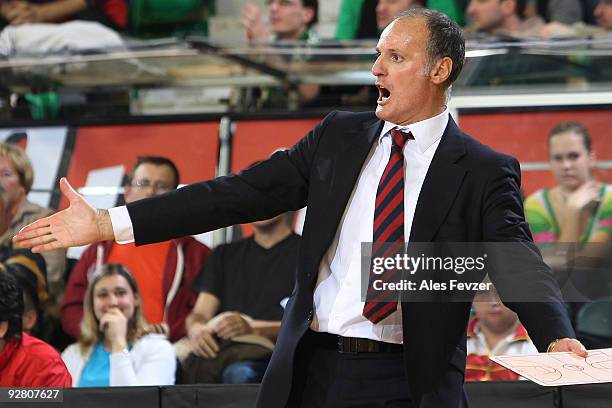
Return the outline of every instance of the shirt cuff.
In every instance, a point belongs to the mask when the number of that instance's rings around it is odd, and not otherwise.
[[[116,207],[108,209],[114,234],[116,243],[123,244],[134,242],[134,235],[132,223],[126,206],[120,206]]]

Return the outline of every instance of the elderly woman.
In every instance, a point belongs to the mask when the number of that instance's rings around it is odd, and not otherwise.
[[[0,242],[10,245],[12,237],[18,233],[21,228],[38,219],[51,215],[53,211],[28,201],[27,196],[32,188],[34,176],[31,163],[25,151],[16,145],[9,143],[0,143],[0,184],[4,189],[8,198],[7,203],[7,213],[9,224],[5,232],[0,235]],[[60,249],[43,254],[47,270],[47,288],[49,295],[48,302],[44,305],[45,315],[59,317],[59,308],[63,291],[66,257],[66,250]]]
[[[169,385],[175,382],[176,359],[174,350],[164,334],[160,334],[158,327],[147,324],[143,317],[141,301],[137,285],[130,273],[120,264],[106,264],[92,276],[85,296],[83,320],[81,324],[81,335],[77,343],[71,345],[62,353],[62,357],[72,376],[74,387],[101,386]]]

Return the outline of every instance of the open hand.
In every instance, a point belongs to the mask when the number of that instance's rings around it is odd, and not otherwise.
[[[108,212],[95,209],[79,194],[75,191],[64,177],[60,181],[60,190],[69,200],[69,207],[57,213],[39,220],[23,228],[13,239],[16,247],[31,248],[33,252],[45,252],[68,247],[85,245],[104,240],[114,240],[114,235]]]
[[[245,30],[245,35],[247,40],[264,41],[268,41],[272,40],[272,36],[265,24],[261,11],[259,7],[247,1],[242,11],[241,22]]]

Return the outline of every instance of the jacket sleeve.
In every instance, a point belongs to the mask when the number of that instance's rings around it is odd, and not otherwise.
[[[97,245],[91,245],[83,254],[72,270],[65,290],[60,312],[60,316],[62,328],[67,334],[77,340],[80,335],[80,324],[83,317],[83,302],[88,284],[88,271],[95,267],[96,257]]]
[[[311,168],[321,136],[336,112],[328,116],[288,151],[277,152],[268,159],[238,173],[190,185],[163,195],[130,203],[127,207],[133,227],[135,242],[139,245],[205,232],[232,225],[270,218],[284,212],[299,209],[306,206]]]
[[[538,249],[534,243],[524,216],[523,204],[520,192],[520,168],[516,159],[506,157],[499,159],[495,170],[491,170],[484,203],[483,223],[485,230],[484,239],[491,264],[489,274],[504,304],[516,312],[538,349],[544,351],[550,342],[558,338],[575,337],[558,285],[550,269],[544,262]]]

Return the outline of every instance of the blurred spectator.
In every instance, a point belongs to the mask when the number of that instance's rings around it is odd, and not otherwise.
[[[563,122],[556,125],[547,136],[551,169],[558,185],[550,189],[546,188],[536,191],[525,200],[525,214],[535,242],[539,244],[545,261],[552,269],[559,283],[572,315],[577,315],[583,302],[610,295],[610,284],[612,276],[606,263],[611,258],[606,244],[612,242],[612,186],[595,180],[592,173],[595,162],[590,136],[586,128],[578,122]]]
[[[70,387],[72,383],[71,377],[57,351],[42,341],[22,331],[23,299],[22,290],[17,280],[10,271],[0,268],[0,387]]]
[[[186,322],[193,352],[184,363],[183,381],[187,383],[249,383],[261,381],[279,331],[284,305],[294,286],[299,238],[290,228],[287,214],[282,214],[271,219],[252,223],[256,230],[252,237],[218,247],[197,280],[194,289],[199,292],[197,303]]]
[[[23,303],[24,307],[23,316],[23,330],[29,334],[39,334],[33,332],[37,326],[39,320],[39,316],[42,312],[41,306],[45,305],[48,297],[46,286],[46,269],[44,260],[40,254],[35,254],[26,249],[13,249],[11,242],[7,243],[0,243],[0,268],[6,269],[16,277],[20,286],[23,290]],[[0,184],[0,234],[4,233],[8,227],[9,216],[8,213],[8,200],[7,193]]]
[[[245,4],[242,13],[242,24],[245,29],[246,40],[260,42],[277,42],[279,46],[284,46],[283,41],[304,41],[308,43],[315,43],[319,41],[312,27],[318,20],[318,0],[269,0],[269,18],[266,22],[259,7],[249,2]],[[287,109],[285,108],[296,109],[311,102],[319,95],[320,86],[316,84],[297,84],[295,99],[287,90],[279,87],[262,87],[255,90],[256,94],[250,107],[256,110],[265,109]],[[264,63],[283,68],[290,60],[274,56],[267,56]]]
[[[541,31],[541,36],[545,38],[608,38],[612,37],[612,0],[599,0],[594,11],[594,15],[596,22],[596,26],[585,24],[580,22],[570,25],[557,22],[553,22],[546,25]]]
[[[474,31],[484,33],[521,38],[537,37],[544,24],[543,18],[537,16],[525,17],[525,9],[527,0],[470,0],[467,10],[467,14],[471,17],[471,24],[467,31]]]
[[[260,41],[287,40],[296,40],[311,41],[316,39],[315,34],[312,30],[312,26],[318,22],[318,0],[271,0],[268,2],[269,12],[269,20],[267,24],[259,7],[247,1],[242,12],[242,23],[245,29],[245,35],[248,40]]]
[[[607,30],[612,30],[612,0],[599,0],[595,9],[594,14],[598,26],[599,26]]]
[[[117,264],[107,264],[97,271],[92,278],[85,297],[83,318],[80,335],[78,342],[71,345],[62,353],[62,357],[72,376],[72,385],[78,387],[168,385],[174,384],[176,365],[176,359],[174,350],[163,333],[163,327],[149,326],[142,314],[142,302],[136,282],[127,269]]]
[[[141,290],[143,315],[152,324],[164,322],[170,326],[170,341],[176,342],[186,335],[185,319],[195,304],[197,296],[192,290],[192,284],[210,253],[207,247],[190,236],[170,241],[137,247],[133,243],[120,245],[110,241],[89,246],[74,267],[69,278],[61,311],[61,321],[65,332],[77,339],[80,334],[79,325],[83,315],[83,301],[88,283],[93,273],[105,263],[120,263],[130,270]],[[174,163],[167,158],[154,156],[144,156],[139,158],[129,174],[125,188],[125,199],[126,203],[157,195],[176,189],[179,183],[179,173]]]
[[[26,0],[10,0],[0,2],[0,15],[6,24],[17,25],[35,23],[56,23],[74,20],[96,21],[116,30],[122,30],[126,28],[128,11],[126,0]]]
[[[529,338],[526,330],[521,324],[517,315],[505,306],[499,298],[495,289],[487,291],[479,291],[474,298],[473,308],[475,315],[468,326],[467,354],[465,377],[465,381],[516,380],[520,377],[515,373],[490,360],[490,356],[501,355],[514,355],[535,354],[539,352]]]
[[[583,7],[580,0],[534,0],[535,4],[531,3],[528,3],[528,7],[535,6],[533,12],[538,15],[544,18],[545,22],[557,22],[565,24],[570,24],[582,21],[583,19]]]
[[[0,57],[12,57],[23,55],[30,57],[34,54],[42,54],[64,52],[85,51],[90,52],[94,50],[103,51],[114,51],[125,50],[125,45],[120,35],[115,31],[96,22],[78,21],[57,24],[40,23],[5,27],[0,34]],[[35,119],[47,114],[56,115],[60,105],[51,104],[48,108],[50,112],[39,112],[42,108],[35,109],[32,114]],[[39,105],[45,106],[44,97]],[[30,98],[36,99],[33,94]]]
[[[51,209],[44,208],[27,200],[27,195],[30,191],[33,183],[33,171],[31,163],[24,150],[14,144],[6,143],[0,143],[0,184],[6,192],[8,198],[7,205],[9,224],[8,228],[0,235],[0,242],[8,246],[12,245],[11,238],[18,233],[21,228],[36,220],[47,216],[53,213]],[[45,261],[47,273],[47,290],[49,298],[44,310],[46,317],[59,318],[59,307],[63,293],[66,259],[66,251],[62,249],[49,252],[42,255]]]
[[[376,14],[377,28],[381,33],[393,19],[403,11],[416,7],[424,7],[424,2],[421,0],[378,0],[376,8]]]
[[[525,203],[525,214],[533,235],[534,241],[539,243],[556,242],[570,243],[577,242],[612,242],[612,186],[595,181],[592,174],[595,161],[592,151],[591,138],[586,128],[578,122],[561,122],[552,129],[548,137],[548,145],[551,169],[558,185],[551,189],[542,189],[529,196]]]
[[[461,25],[463,24],[463,10],[456,0],[343,0],[339,12],[335,38],[339,40],[356,39],[378,39],[381,32],[393,19],[397,15],[404,11],[414,7],[425,7],[437,10],[443,12],[456,22]]]

